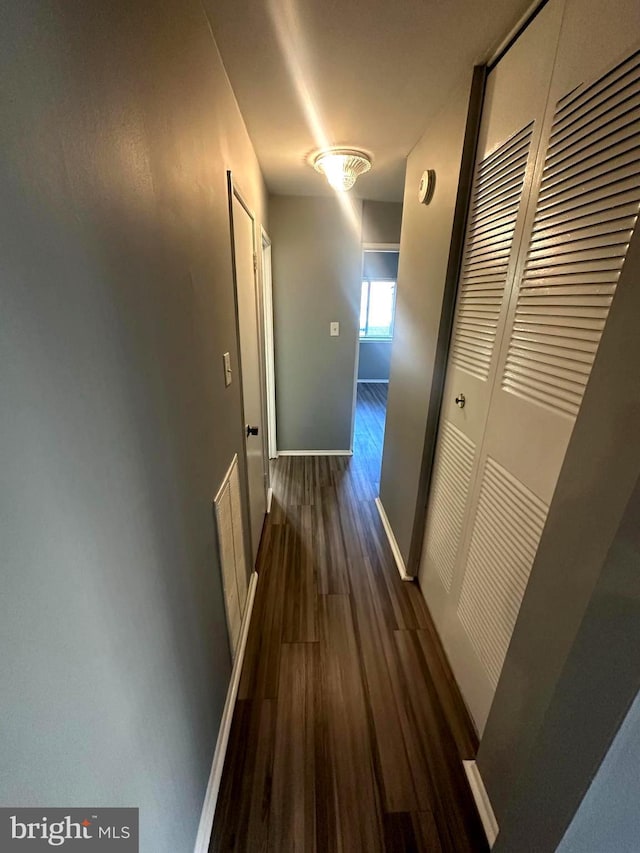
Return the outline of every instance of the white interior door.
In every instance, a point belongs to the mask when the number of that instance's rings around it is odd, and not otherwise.
[[[564,46],[560,26],[563,1],[550,3],[490,77],[480,143],[479,162],[461,280],[431,490],[420,579],[465,698],[480,731],[485,725],[566,449],[619,278],[640,202],[640,62],[635,54],[604,74],[591,55],[580,48],[572,30]],[[530,157],[515,214],[512,209],[519,181],[517,146],[521,148],[530,127]],[[584,16],[582,27],[593,27],[592,18]],[[466,399],[464,409],[455,406],[462,393]]]
[[[250,521],[251,565],[255,565],[266,509],[266,465],[264,445],[262,385],[261,375],[259,320],[260,315],[256,279],[255,220],[235,187],[232,194],[233,235],[241,367],[242,395],[245,426],[245,449]]]
[[[262,268],[264,320],[265,362],[266,388],[267,433],[268,455],[271,460],[277,457],[276,411],[275,382],[275,357],[272,276],[271,241],[263,230],[262,235]]]

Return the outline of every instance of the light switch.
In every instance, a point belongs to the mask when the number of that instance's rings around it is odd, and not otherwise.
[[[224,371],[225,387],[227,387],[231,384],[232,380],[232,374],[230,356],[230,352],[223,353],[223,363]]]
[[[339,336],[340,333],[339,328],[339,322],[335,321],[334,321],[330,323],[330,336]]]

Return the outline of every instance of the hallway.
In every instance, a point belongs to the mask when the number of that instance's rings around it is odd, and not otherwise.
[[[357,394],[354,437],[354,453],[355,463],[361,468],[366,468],[368,478],[375,488],[377,496],[379,489],[380,473],[383,448],[388,388],[388,383],[359,382],[357,386]]]
[[[261,546],[257,595],[220,793],[210,850],[337,851],[475,851],[488,849],[468,788],[460,759],[474,756],[476,740],[417,586],[400,581],[374,502],[378,489],[371,480],[372,460],[357,451],[354,457],[280,457],[275,465],[274,498]]]

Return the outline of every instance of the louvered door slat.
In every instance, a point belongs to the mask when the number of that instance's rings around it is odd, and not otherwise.
[[[577,113],[583,112],[585,108],[600,102],[605,94],[613,87],[621,90],[625,88],[630,79],[635,80],[640,64],[640,56],[635,52],[632,56],[622,62],[608,73],[591,84],[578,87],[572,92],[560,99],[557,106],[554,124],[554,129],[562,128]]]
[[[598,336],[587,336],[583,334],[576,334],[572,329],[563,329],[563,335],[558,329],[525,325],[521,327],[515,326],[512,339],[516,341],[528,341],[536,348],[544,346],[553,349],[557,348],[566,354],[570,353],[577,359],[581,353],[586,353],[592,363],[594,357],[593,338]]]
[[[545,163],[530,246],[520,287],[508,353],[502,379],[502,389],[531,401],[573,416],[577,414],[590,372],[567,370],[567,359],[591,365],[594,359],[640,208],[640,52],[589,87],[581,87],[557,105]],[[545,361],[533,356],[544,353]],[[549,361],[548,357],[557,354],[557,360]]]
[[[607,74],[590,84],[580,86],[565,95],[558,101],[555,118],[554,127],[556,123],[561,126],[576,110],[588,104],[601,93],[617,83],[624,86],[627,75],[636,76],[637,70],[640,65],[640,53],[636,52],[618,64]]]
[[[633,114],[624,117],[623,121],[610,124],[606,132],[602,131],[593,137],[587,137],[577,146],[564,152],[562,156],[550,157],[546,165],[548,169],[545,178],[549,181],[556,175],[572,168],[576,162],[581,163],[595,157],[602,156],[603,152],[618,150],[629,150],[628,143],[631,139],[632,148],[635,144],[635,123]]]
[[[587,371],[583,371],[588,376],[593,360],[593,356],[587,352],[583,352],[573,348],[563,347],[555,343],[551,346],[546,345],[542,339],[534,336],[535,340],[530,340],[530,336],[515,333],[512,342],[514,357],[521,356],[530,361],[542,361],[548,363],[564,364],[569,367],[576,364],[586,365]]]
[[[557,376],[575,381],[577,375],[588,375],[589,367],[579,362],[573,363],[569,366],[563,365],[558,359],[548,360],[540,358],[535,358],[536,368],[539,373],[546,373],[552,376]],[[514,364],[522,365],[523,369],[528,372],[531,368],[531,361],[527,355],[514,354],[513,359]]]
[[[562,234],[578,234],[590,228],[610,228],[609,221],[603,221],[600,210],[596,209],[595,213],[582,211],[578,217],[575,213],[565,218],[559,217],[558,221],[542,222],[538,223],[533,233],[532,242],[540,243],[546,240],[546,236],[556,236]],[[623,199],[617,204],[613,203],[608,206],[608,212],[614,221],[631,221],[631,228],[634,227],[637,216],[637,201]]]
[[[606,126],[592,132],[573,141],[573,144],[548,150],[549,165],[554,169],[563,163],[574,162],[589,156],[593,153],[606,147],[615,145],[623,139],[634,137],[635,111],[623,113],[615,117],[610,117]]]
[[[480,209],[486,210],[494,206],[495,202],[500,199],[504,202],[509,198],[518,198],[519,194],[518,190],[520,183],[520,176],[522,168],[526,166],[526,156],[524,156],[518,161],[516,161],[511,169],[503,175],[498,176],[493,182],[482,189],[479,188],[471,208],[472,213]]]
[[[585,169],[567,171],[552,187],[544,188],[539,197],[540,207],[550,207],[561,203],[566,199],[578,196],[580,186],[583,185],[583,193],[587,196],[587,200],[591,200],[589,194],[595,181],[600,178],[606,180],[608,175],[613,175],[617,184],[627,180],[627,185],[633,185],[637,176],[640,172],[637,147],[624,157],[619,155],[613,158],[599,161],[594,159],[591,166]],[[571,179],[574,185],[567,189],[566,184]]]
[[[634,89],[632,84],[624,89],[614,94],[604,93],[609,97],[603,102],[588,105],[590,110],[588,114],[581,112],[575,120],[566,124],[563,128],[552,133],[550,141],[554,150],[561,150],[565,142],[572,144],[578,139],[586,138],[594,127],[604,120],[608,121],[615,120],[633,111],[640,103],[640,96]]]
[[[494,688],[498,680],[547,514],[547,506],[493,459],[488,457],[485,465],[457,612],[471,642]]]
[[[442,426],[435,460],[431,491],[429,517],[425,534],[425,557],[436,567],[443,586],[449,592],[453,576],[461,534],[475,452],[475,444],[451,423],[445,421]]]
[[[589,173],[592,168],[596,168],[604,175],[610,168],[637,162],[637,146],[632,139],[633,146],[630,150],[626,139],[619,143],[608,147],[586,157],[582,156],[578,165],[572,165],[570,160],[564,162],[555,169],[549,171],[541,185],[541,195],[548,196],[560,184],[570,178],[575,178]]]
[[[631,235],[632,231],[623,232],[617,231],[611,234],[608,233],[589,238],[587,243],[585,240],[565,241],[554,249],[555,256],[558,258],[558,262],[566,263],[578,260],[606,258],[619,256],[619,244],[620,240],[626,241]],[[531,267],[541,262],[547,262],[548,250],[544,247],[538,249],[532,246],[528,256]]]
[[[528,125],[508,140],[480,164],[477,171],[459,287],[459,294],[450,355],[452,364],[483,380],[487,379],[491,364],[507,275],[512,242],[528,158],[533,125]]]
[[[597,205],[602,208],[601,202],[613,198],[622,201],[631,199],[638,186],[637,175],[637,168],[632,175],[622,174],[614,169],[613,176],[605,175],[601,181],[597,174],[591,176],[593,180],[576,182],[557,198],[541,199],[538,208],[541,219],[557,215],[583,208],[590,209],[590,206]]]
[[[468,259],[469,263],[475,262],[476,259],[481,260],[494,255],[501,256],[506,253],[508,255],[510,248],[510,238],[506,237],[502,237],[491,241],[476,241],[473,250],[469,252]]]
[[[588,317],[596,317],[603,307],[609,307],[611,302],[611,298],[606,296],[598,297],[581,297],[579,304],[573,299],[569,297],[546,297],[540,301],[535,294],[531,297],[528,307],[525,302],[525,312],[535,313],[538,308],[545,308],[548,313],[556,312],[558,316],[565,314],[570,316],[577,311],[583,311],[579,316]]]
[[[518,207],[518,201],[516,200],[501,207],[499,213],[495,213],[488,218],[483,218],[480,214],[472,217],[469,232],[473,237],[486,238],[492,234],[503,233],[513,225],[512,221],[514,212]]]
[[[515,142],[515,147],[511,149],[507,148],[499,149],[505,152],[491,169],[485,169],[482,163],[478,172],[477,185],[478,189],[477,198],[481,197],[487,189],[503,181],[505,177],[517,175],[523,163],[527,157],[527,152],[521,148],[522,134],[516,134],[513,138]]]

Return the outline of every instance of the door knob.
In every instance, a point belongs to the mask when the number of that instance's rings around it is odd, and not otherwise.
[[[252,436],[257,436],[259,433],[259,427],[257,426],[251,426],[247,424],[246,427],[246,433],[247,437]]]
[[[465,395],[461,392],[455,399],[455,403],[457,404],[460,409],[464,408],[466,401]]]

